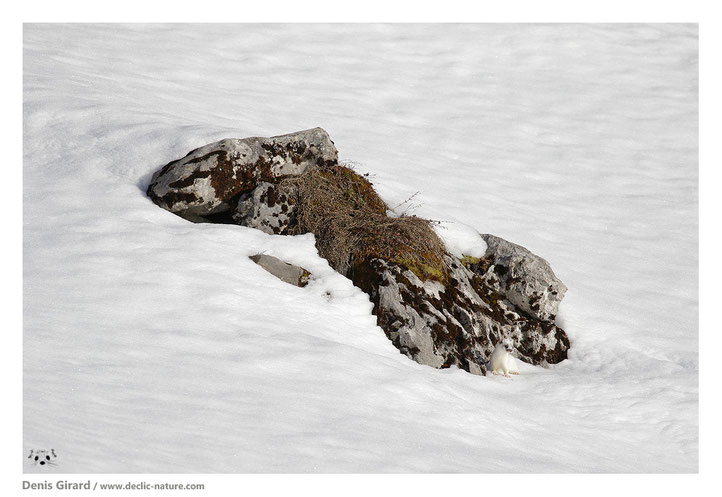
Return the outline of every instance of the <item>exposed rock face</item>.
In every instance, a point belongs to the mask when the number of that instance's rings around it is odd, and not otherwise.
[[[263,254],[256,254],[256,255],[248,257],[254,262],[270,273],[283,281],[296,286],[303,287],[307,285],[309,276],[312,274],[305,269],[299,266],[292,265],[275,257]]]
[[[411,271],[402,266],[378,259],[371,260],[363,271],[354,275],[354,282],[370,295],[379,325],[400,351],[420,363],[436,367],[448,367],[453,365],[473,373],[485,374],[487,362],[496,344],[506,338],[511,339],[516,349],[514,355],[527,362],[538,365],[557,363],[566,358],[569,342],[565,332],[551,321],[542,320],[519,309],[501,293],[505,289],[489,279],[485,280],[448,253],[445,261],[450,272],[451,282],[445,286],[434,280],[422,281]],[[483,266],[490,266],[488,260]]]
[[[147,191],[148,196],[161,207],[195,222],[222,220],[228,222],[227,218],[212,217],[235,210],[240,195],[255,188],[260,181],[273,181],[288,175],[298,175],[310,169],[336,164],[338,153],[327,133],[321,127],[295,133],[268,138],[225,139],[194,150],[183,158],[170,162],[153,176]]]
[[[493,286],[497,286],[506,299],[516,306],[522,311],[543,321],[554,321],[557,313],[559,304],[563,298],[567,288],[555,275],[547,261],[531,252],[526,248],[490,234],[482,234],[482,238],[486,241],[488,248],[484,258],[489,260],[490,265],[486,270],[477,272],[484,281]]]
[[[454,365],[476,374],[485,374],[486,370],[484,362],[488,356],[489,334],[487,327],[491,322],[483,316],[482,309],[491,312],[470,286],[469,273],[449,255],[446,262],[451,265],[453,281],[447,287],[434,280],[421,281],[410,269],[379,259],[373,259],[356,275],[355,282],[360,288],[369,293],[379,325],[400,352],[423,364],[438,368]]]
[[[417,218],[388,218],[385,205],[365,178],[337,163],[337,151],[325,131],[319,128],[268,139],[223,140],[193,151],[184,158],[168,164],[154,176],[147,194],[160,206],[193,221],[230,222],[259,229],[271,234],[315,233],[317,249],[337,271],[346,276],[370,296],[378,323],[397,348],[417,362],[438,368],[455,366],[476,374],[486,374],[486,363],[497,344],[508,338],[515,346],[514,356],[532,364],[547,365],[565,360],[570,345],[566,333],[553,322],[567,288],[554,274],[546,261],[523,247],[491,235],[480,235],[488,245],[484,257],[458,259],[449,253],[425,220]],[[283,280],[302,287],[309,272],[261,253],[250,258]]]
[[[289,230],[296,225],[296,190],[291,184],[275,184],[261,181],[255,189],[247,193],[242,194],[239,199],[237,207],[232,215],[233,221],[240,225],[259,229],[270,234],[289,234]]]

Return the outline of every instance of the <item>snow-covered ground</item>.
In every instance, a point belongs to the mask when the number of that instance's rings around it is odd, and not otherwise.
[[[24,465],[27,472],[99,473],[310,472],[697,472],[698,464],[697,28],[689,25],[26,25],[24,36],[24,449],[54,449],[58,457],[53,468]],[[392,207],[420,192],[398,210],[445,222],[452,239],[469,227],[519,243],[547,259],[569,289],[557,319],[573,339],[569,360],[549,369],[526,366],[512,379],[424,367],[399,354],[376,325],[368,297],[316,255],[313,236],[279,237],[232,225],[194,225],[155,206],[144,194],[151,172],[194,148],[225,137],[272,136],[317,126],[327,129],[344,160],[369,173],[380,194]],[[290,287],[253,264],[246,256],[262,251],[308,268],[316,277],[306,289]]]

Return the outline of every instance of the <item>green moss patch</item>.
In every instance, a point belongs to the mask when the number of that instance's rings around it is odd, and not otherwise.
[[[488,258],[480,258],[469,256],[464,255],[459,261],[468,269],[478,274],[485,274],[489,268],[493,265],[493,261]]]
[[[482,260],[479,258],[466,255],[463,255],[460,259],[461,263],[468,268],[470,266],[476,264],[477,264]]]

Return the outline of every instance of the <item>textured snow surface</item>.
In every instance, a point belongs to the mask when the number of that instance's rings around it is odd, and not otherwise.
[[[131,25],[25,25],[24,35],[24,449],[54,449],[58,456],[55,468],[24,467],[26,471],[90,472],[696,472],[698,467],[697,32],[693,25]],[[447,232],[454,243],[469,251],[466,226],[519,243],[546,259],[569,289],[557,319],[573,340],[569,359],[549,370],[521,364],[521,374],[511,379],[424,367],[399,354],[376,325],[368,297],[316,255],[313,236],[281,237],[231,225],[194,225],[155,206],[143,193],[154,170],[195,148],[222,138],[277,135],[318,126],[327,129],[344,159],[369,176],[391,207],[417,196],[397,209],[459,226]],[[311,270],[315,277],[304,290],[280,282],[246,257],[262,251]]]

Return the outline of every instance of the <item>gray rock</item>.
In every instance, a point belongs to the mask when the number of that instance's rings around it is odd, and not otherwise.
[[[542,321],[554,322],[559,305],[568,288],[556,276],[546,260],[534,254],[526,248],[490,234],[482,234],[482,238],[486,241],[488,247],[484,257],[487,264],[475,267],[477,273],[487,285],[494,288],[510,302],[523,312]]]
[[[152,200],[161,207],[195,222],[203,221],[205,217],[228,213],[235,209],[240,195],[254,189],[260,181],[274,181],[283,176],[299,174],[322,165],[332,165],[337,163],[337,150],[326,132],[321,127],[270,138],[255,137],[240,139],[226,139],[195,149],[183,158],[171,162],[153,175],[147,193]]]
[[[237,207],[232,215],[233,221],[240,225],[259,229],[270,234],[289,234],[289,230],[295,225],[297,208],[295,203],[296,189],[293,185],[283,183],[275,184],[261,181],[255,189],[242,195],[239,200]]]
[[[248,257],[254,262],[270,273],[277,277],[283,281],[296,286],[303,287],[307,285],[309,276],[312,274],[302,267],[289,264],[275,257],[263,254],[258,254]]]
[[[564,331],[552,323],[536,319],[522,312],[512,303],[498,293],[498,287],[491,286],[454,257],[447,253],[446,262],[452,280],[447,286],[432,280],[422,281],[411,271],[402,266],[378,259],[373,260],[353,275],[354,282],[370,295],[379,325],[400,352],[423,364],[438,368],[454,365],[475,374],[486,374],[485,362],[489,360],[495,346],[504,339],[510,339],[516,348],[514,355],[525,362],[544,366],[565,360],[569,341]]]

